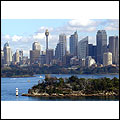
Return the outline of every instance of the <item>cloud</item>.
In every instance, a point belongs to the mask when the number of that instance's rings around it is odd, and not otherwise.
[[[117,19],[111,19],[106,21],[106,26],[104,28],[105,30],[110,31],[117,31],[118,30],[119,32],[119,20]]]
[[[8,35],[3,35],[2,33],[1,38],[2,40],[9,41],[11,38],[11,36],[7,34]]]
[[[22,39],[22,36],[13,35],[15,36],[12,37],[12,41],[17,42],[21,39]]]
[[[93,20],[87,19],[74,19],[76,20],[72,20],[68,22],[69,25],[73,27],[82,27],[80,26],[87,27],[85,26],[89,27],[87,26],[92,26],[96,25],[97,22]]]
[[[89,36],[88,39],[88,44],[91,44],[96,45],[96,36]]]
[[[19,40],[24,43],[24,44],[32,41],[32,37],[30,36],[24,36]]]
[[[5,35],[4,38],[10,40],[10,35]]]
[[[33,39],[45,39],[45,34],[43,33],[38,33],[34,35],[33,34]]]
[[[100,21],[98,21],[87,19],[83,19],[77,20],[79,19],[75,20],[77,19],[73,20],[71,20],[67,22],[64,26],[58,27],[55,32],[60,34],[62,32],[66,34],[67,35],[73,34],[73,32],[77,30],[78,31],[83,32],[87,32],[85,33],[90,32],[95,32],[97,29],[97,27],[100,23]]]

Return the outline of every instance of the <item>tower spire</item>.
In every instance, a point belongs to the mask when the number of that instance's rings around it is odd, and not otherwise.
[[[49,33],[47,28],[45,32],[46,38],[46,51],[48,48],[48,39]]]

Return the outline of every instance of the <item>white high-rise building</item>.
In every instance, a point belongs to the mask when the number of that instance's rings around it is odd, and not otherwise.
[[[79,40],[78,47],[78,57],[79,59],[83,59],[84,58],[85,59],[88,55],[88,36],[84,38],[80,41]]]
[[[4,50],[3,48],[4,54],[4,63],[9,65],[12,61],[12,52],[8,42],[4,44]]]
[[[112,63],[112,53],[111,52],[107,52],[103,54],[103,65],[106,66],[113,64]]]

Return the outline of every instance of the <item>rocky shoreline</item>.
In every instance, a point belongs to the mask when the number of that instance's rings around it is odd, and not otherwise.
[[[113,92],[105,92],[107,93],[103,93],[91,94],[87,94],[79,93],[81,94],[76,93],[66,94],[58,94],[54,93],[50,95],[46,93],[38,93],[28,94],[30,93],[26,94],[22,94],[22,96],[26,96],[37,97],[78,97],[85,96],[83,97],[88,96],[92,96],[90,97],[95,96],[120,96]]]

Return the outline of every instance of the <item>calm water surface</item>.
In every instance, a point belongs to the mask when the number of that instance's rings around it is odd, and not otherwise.
[[[39,80],[40,80],[41,83],[45,77],[45,74],[40,74],[42,75],[35,75],[35,77],[18,78],[1,78],[1,100],[4,101],[96,101],[100,100],[109,101],[117,101],[120,99],[117,97],[81,97],[65,98],[54,98],[48,97],[50,98],[42,97],[33,97],[21,96],[22,93],[28,93],[28,89],[32,87],[33,85],[37,85]],[[80,78],[99,78],[106,77],[111,78],[115,77],[119,78],[119,75],[75,75],[78,76]],[[66,78],[71,76],[71,74],[58,74],[60,75],[56,74],[51,74],[51,76],[57,76],[55,77],[59,78],[61,77]],[[16,88],[20,89],[19,90],[19,94],[20,95],[16,96]]]

